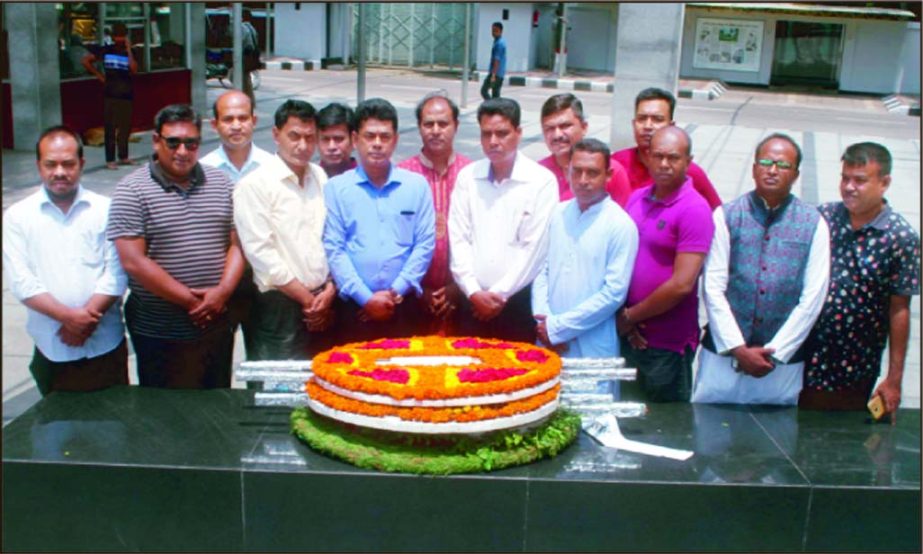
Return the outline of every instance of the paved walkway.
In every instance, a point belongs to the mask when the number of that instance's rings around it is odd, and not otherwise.
[[[702,123],[683,118],[683,114],[717,105],[720,101],[679,99],[677,121],[691,133],[696,161],[707,171],[722,198],[727,201],[753,188],[750,170],[753,149],[760,138],[773,131],[788,132],[804,146],[804,158],[801,177],[794,192],[811,203],[838,200],[839,158],[846,145],[863,140],[875,140],[887,146],[894,156],[893,183],[888,194],[892,206],[920,230],[920,134],[909,140],[843,132],[790,130],[773,127],[771,121],[744,121],[734,117],[729,124]],[[3,276],[3,415],[5,423],[39,399],[27,367],[34,346],[25,331],[25,308],[10,295],[5,272]],[[318,108],[333,100],[355,103],[355,81],[352,72],[315,71],[310,74],[311,85],[292,84],[291,92],[274,83],[288,83],[294,75],[278,70],[265,70],[262,88],[257,91],[259,124],[255,136],[256,143],[270,150],[274,148],[270,128],[274,109],[291,95],[308,99]],[[390,98],[398,109],[401,123],[397,160],[411,156],[419,149],[419,137],[413,123],[413,110],[416,100],[429,90],[444,88],[454,92],[457,81],[409,72],[388,72],[373,70],[369,72],[370,96],[380,95]],[[792,109],[834,109],[836,114],[865,112],[880,113],[883,125],[898,115],[889,114],[876,99],[851,97],[780,94],[771,91],[747,92]],[[34,151],[3,151],[3,208],[37,190]],[[522,106],[523,153],[536,159],[547,156],[539,125],[540,98],[553,93],[512,86],[503,93],[519,100]],[[918,295],[912,302],[911,340],[904,380],[905,407],[920,407],[920,303]],[[84,182],[87,187],[111,196],[116,183],[131,169],[125,168],[111,171],[104,168],[103,148],[87,147]],[[456,141],[458,150],[475,159],[482,157],[475,115],[479,88],[473,82],[468,90],[469,107],[462,110],[460,128]],[[589,135],[608,142],[610,134],[609,110],[595,110],[590,119]],[[140,160],[150,154],[150,133],[143,133],[140,142],[130,144],[130,157]],[[205,124],[203,153],[217,147],[217,135]],[[604,92],[579,92],[586,104],[605,102]],[[213,86],[209,91],[209,103],[224,90]],[[242,349],[238,343],[234,359],[240,360]],[[724,96],[732,98],[736,91],[731,90]]]

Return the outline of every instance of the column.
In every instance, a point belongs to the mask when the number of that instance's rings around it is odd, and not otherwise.
[[[205,4],[197,2],[189,2],[184,5],[189,12],[188,20],[190,24],[187,31],[188,40],[186,47],[189,51],[191,78],[191,97],[193,108],[205,118],[209,117],[210,109],[207,99],[206,74],[206,57]]]
[[[616,56],[610,139],[613,150],[634,146],[631,122],[634,112],[634,99],[638,92],[648,87],[659,87],[676,94],[679,74],[684,13],[684,5],[679,3],[660,4],[652,3],[620,3],[618,11]]]
[[[60,71],[59,66],[59,49],[57,39],[58,18],[54,3],[9,3],[4,5],[8,35],[12,111],[14,120],[13,131],[14,147],[18,150],[32,149],[40,133],[46,128],[61,123]]]

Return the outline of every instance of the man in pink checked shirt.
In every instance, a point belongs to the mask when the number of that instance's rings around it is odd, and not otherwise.
[[[401,162],[398,167],[424,175],[431,188],[436,216],[435,248],[431,264],[421,283],[423,290],[423,302],[427,310],[429,320],[427,328],[430,333],[446,336],[453,334],[455,325],[460,292],[452,277],[449,267],[449,250],[447,222],[450,198],[458,172],[472,160],[454,151],[454,138],[458,128],[459,108],[442,90],[426,95],[418,104],[415,111],[418,127],[423,145],[419,154]]]

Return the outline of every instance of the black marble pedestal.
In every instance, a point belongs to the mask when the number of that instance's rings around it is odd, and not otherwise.
[[[897,426],[867,423],[866,414],[804,412],[799,410],[677,404],[651,405],[648,416],[619,420],[624,434],[636,440],[696,451],[685,463],[604,448],[586,436],[556,459],[488,474],[434,478],[364,471],[313,453],[288,433],[288,409],[252,408],[252,391],[175,391],[120,387],[89,394],[53,393],[3,429],[3,550],[166,551],[721,551],[733,550],[792,551],[921,550],[920,411],[901,410]]]

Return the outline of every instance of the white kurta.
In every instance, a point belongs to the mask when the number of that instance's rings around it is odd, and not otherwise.
[[[771,340],[763,346],[775,350],[773,356],[777,361],[775,369],[762,378],[756,378],[735,370],[730,350],[746,343],[731,310],[726,294],[729,276],[730,236],[724,217],[723,208],[719,207],[714,212],[715,233],[705,265],[704,282],[704,301],[717,354],[703,348],[699,355],[699,368],[695,378],[691,401],[706,403],[774,404],[796,405],[802,385],[803,362],[787,363],[807,337],[823,306],[829,279],[830,255],[829,229],[824,219],[820,218],[813,236],[798,304]]]
[[[549,339],[554,345],[567,344],[564,357],[613,357],[619,355],[619,345],[615,327],[614,313],[625,301],[638,246],[638,233],[633,220],[608,196],[582,213],[574,199],[559,204],[551,219],[547,260],[533,283],[532,296],[533,313],[547,315],[546,323]]]

